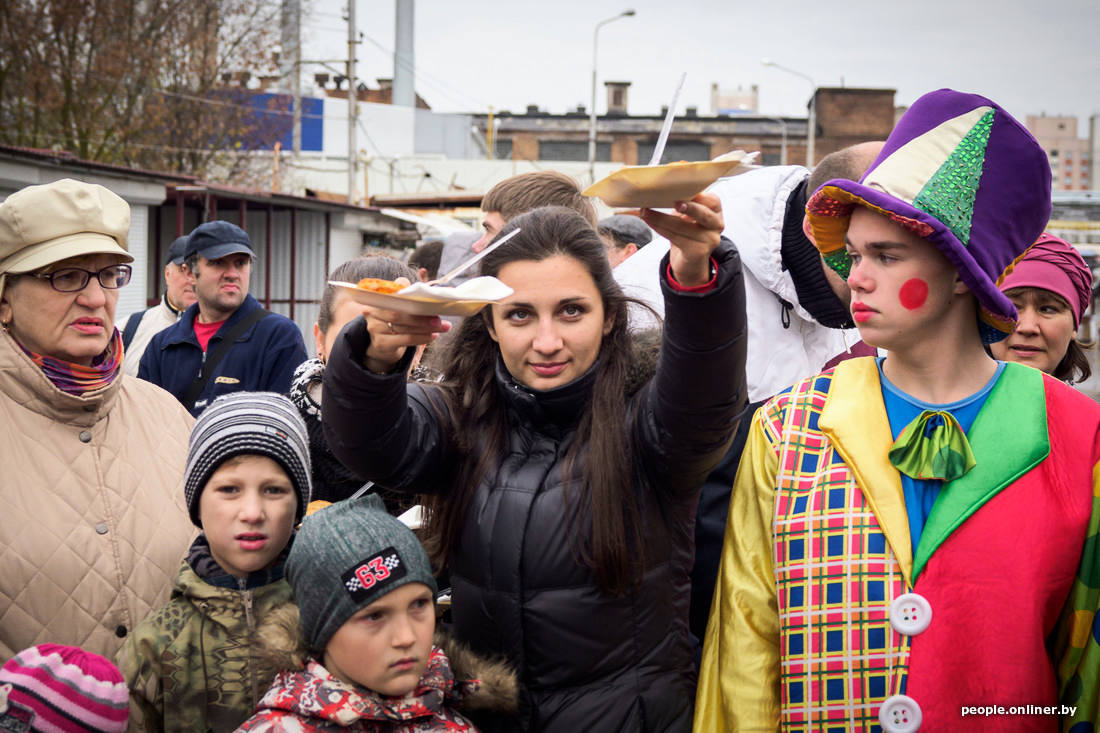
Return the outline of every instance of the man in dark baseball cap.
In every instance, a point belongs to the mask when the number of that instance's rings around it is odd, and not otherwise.
[[[251,257],[256,257],[248,234],[241,228],[227,221],[218,220],[204,223],[193,230],[188,238],[185,253],[185,261],[197,255],[206,260],[216,260],[235,254],[245,254]]]
[[[241,390],[287,393],[294,369],[307,358],[300,329],[287,317],[267,312],[249,292],[251,268],[255,255],[249,236],[240,226],[219,220],[201,224],[188,235],[183,265],[192,275],[197,302],[188,309],[177,324],[157,335],[141,360],[139,376],[172,392],[196,417],[215,396]]]
[[[176,237],[170,246],[166,258],[166,264],[181,265],[184,263],[188,238],[187,236]]]
[[[610,263],[613,268],[628,258],[652,240],[653,232],[642,220],[635,216],[625,215],[614,215],[601,219],[598,224],[598,231],[604,241]]]

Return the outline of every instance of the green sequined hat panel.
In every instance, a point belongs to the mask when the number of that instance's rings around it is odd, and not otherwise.
[[[993,123],[994,111],[990,109],[971,129],[948,158],[928,181],[914,201],[914,205],[930,214],[947,226],[964,246],[969,245],[974,204],[984,165],[986,149]]]
[[[827,266],[828,266],[846,280],[850,274],[852,265],[850,257],[846,249],[841,249],[822,256]]]

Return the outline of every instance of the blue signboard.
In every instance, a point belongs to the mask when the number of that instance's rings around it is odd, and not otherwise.
[[[293,97],[287,94],[255,93],[250,96],[249,105],[257,112],[255,130],[264,130],[272,134],[259,134],[246,147],[253,150],[271,150],[274,146],[274,140],[278,139],[283,150],[291,150],[293,145]],[[302,97],[301,129],[301,151],[323,151],[323,122],[324,100],[310,97]]]

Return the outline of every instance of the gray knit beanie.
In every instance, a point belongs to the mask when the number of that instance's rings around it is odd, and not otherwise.
[[[382,500],[373,494],[356,499],[337,502],[306,517],[297,533],[285,566],[285,577],[293,589],[300,613],[300,624],[310,651],[321,655],[334,633],[355,613],[397,588],[410,583],[424,583],[435,593],[437,588],[426,553],[415,535],[400,521],[386,512]]]
[[[241,455],[256,455],[270,457],[285,470],[298,497],[297,520],[304,516],[311,495],[309,442],[306,427],[297,409],[285,395],[268,392],[236,392],[216,398],[200,415],[191,430],[185,477],[185,497],[192,523],[201,528],[199,517],[199,499],[205,484],[220,465],[230,458]]]

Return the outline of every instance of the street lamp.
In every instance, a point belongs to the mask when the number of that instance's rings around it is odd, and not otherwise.
[[[598,33],[601,27],[606,24],[624,17],[635,16],[635,10],[628,9],[615,16],[599,22],[595,27],[593,43],[593,56],[591,90],[591,104],[590,111],[588,157],[589,166],[590,182],[595,182],[594,171],[594,165],[596,154],[596,96],[597,74],[597,53]]]
[[[787,157],[787,127],[785,121],[779,117],[767,117],[767,118],[779,124],[781,129],[781,147],[780,166],[786,166],[788,162]]]
[[[812,169],[814,165],[814,154],[816,131],[816,85],[812,77],[796,70],[778,64],[767,58],[762,58],[761,63],[765,66],[770,66],[800,77],[809,82],[811,86],[811,97],[809,106],[807,148],[807,167]]]

